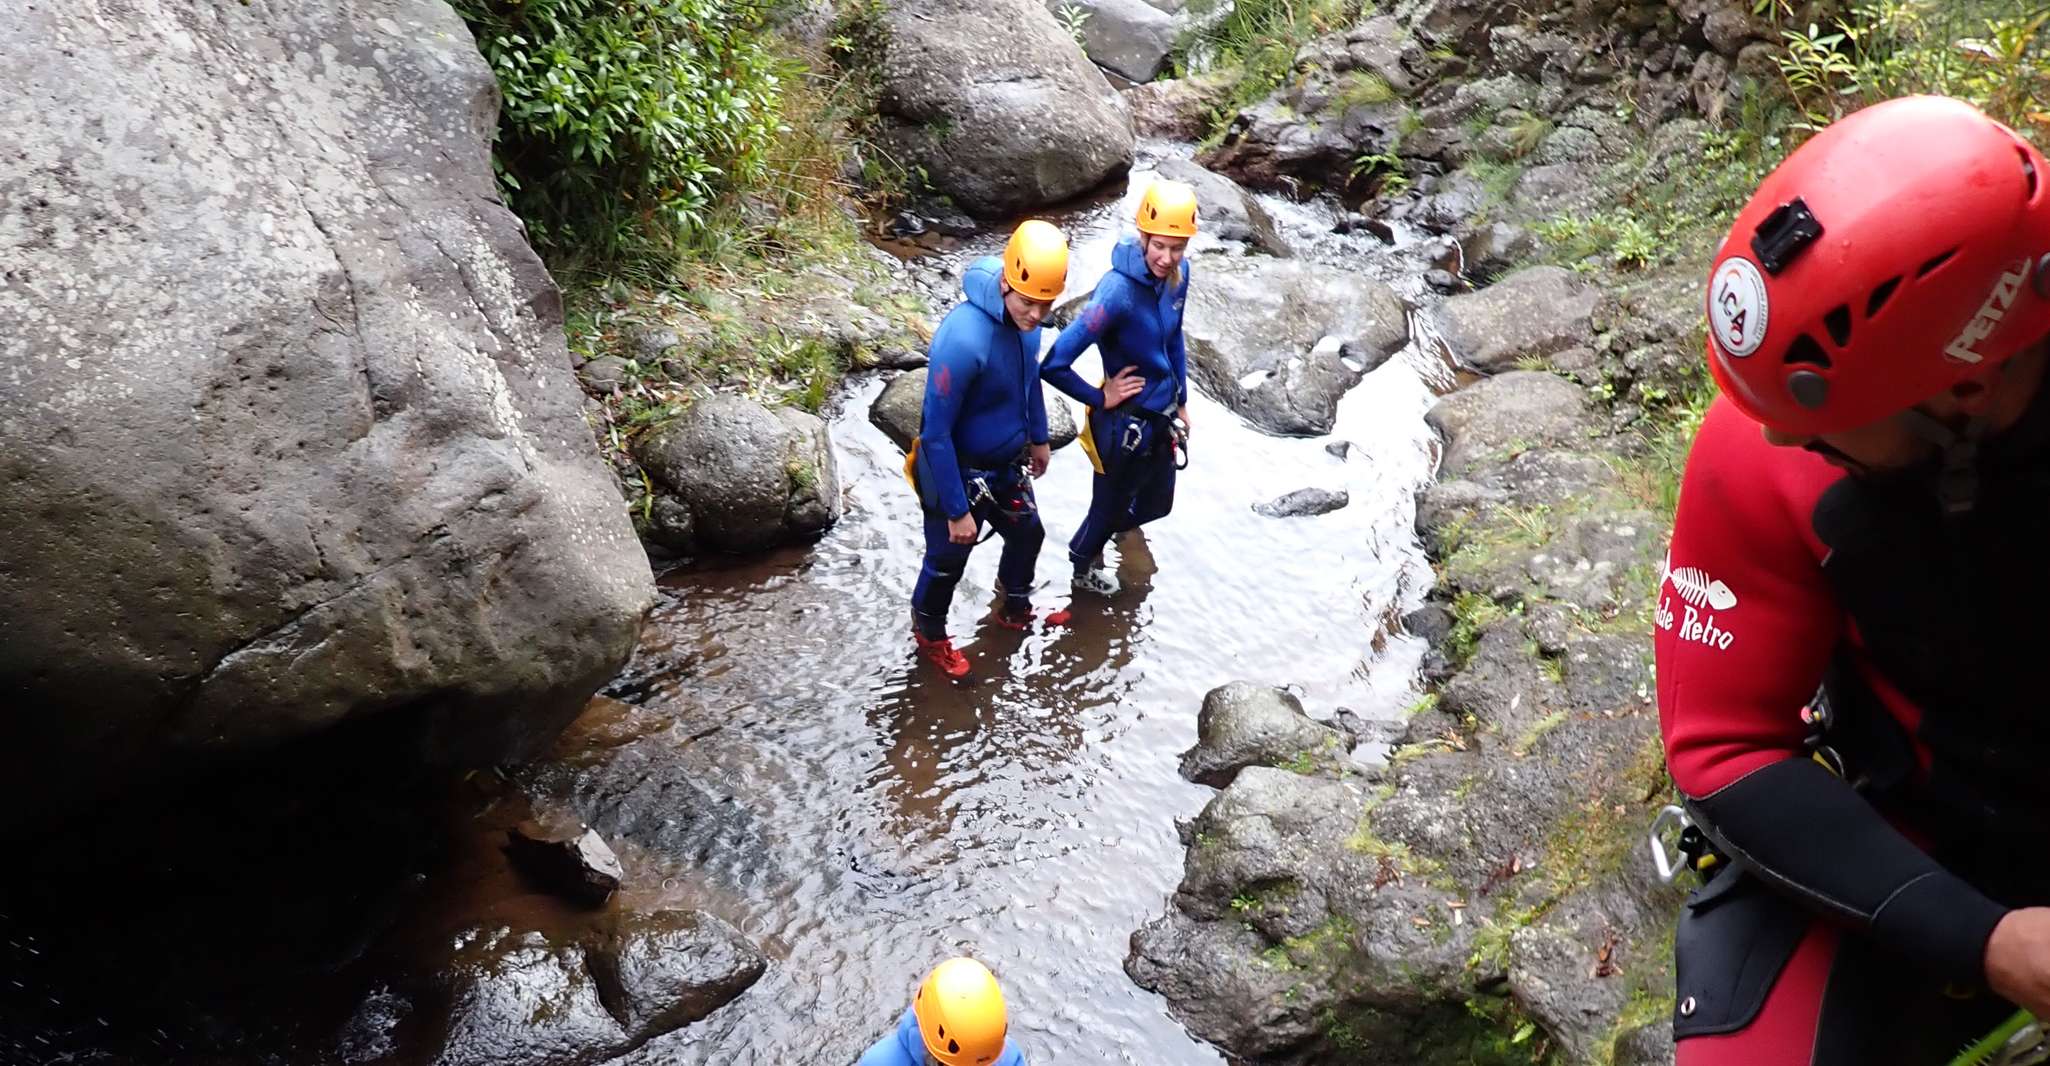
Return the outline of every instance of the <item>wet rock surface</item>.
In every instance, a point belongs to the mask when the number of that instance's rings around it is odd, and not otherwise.
[[[1226,240],[1242,242],[1273,256],[1291,257],[1296,253],[1282,236],[1273,219],[1263,207],[1232,180],[1190,161],[1176,158],[1163,161],[1155,170],[1160,178],[1187,183],[1194,188],[1200,205],[1200,223],[1203,229]]]
[[[1227,787],[1245,768],[1256,766],[1289,768],[1307,773],[1312,767],[1333,770],[1346,766],[1353,739],[1345,730],[1309,718],[1297,698],[1286,691],[1242,681],[1228,684],[1206,694],[1198,719],[1198,743],[1181,756],[1180,769],[1183,778],[1215,788]]]
[[[28,212],[0,232],[0,259],[18,282],[0,288],[8,385],[0,391],[0,502],[11,519],[0,579],[0,674],[11,703],[0,719],[0,837],[90,805],[112,787],[408,709],[433,721],[391,758],[484,764],[531,753],[564,725],[630,653],[652,596],[648,566],[586,428],[563,340],[561,296],[492,184],[497,89],[464,24],[446,6],[350,0],[324,5],[135,6],[112,27],[87,8],[42,5],[13,12],[0,54],[13,88],[0,107],[14,146],[0,198]],[[162,124],[174,112],[193,124],[174,136]]]
[[[1184,326],[1191,371],[1208,392],[1260,427],[1282,435],[1312,435],[1331,431],[1338,402],[1349,389],[1408,342],[1407,308],[1388,285],[1369,277],[1292,261],[1210,260],[1192,283]]]
[[[454,957],[446,969],[414,989],[382,990],[368,999],[346,1028],[348,1045],[368,1049],[383,1046],[397,1022],[410,1029],[414,1053],[437,1066],[593,1066],[638,1048],[654,1038],[700,1019],[738,995],[762,975],[766,962],[727,922],[699,912],[625,913],[578,940],[566,943],[540,933],[504,927],[467,929],[456,935]],[[355,1066],[407,1060],[375,1056],[344,1060]]]
[[[663,530],[665,548],[685,553],[703,550],[734,552],[755,551],[819,535],[839,518],[842,506],[836,469],[824,422],[809,413],[788,408],[769,408],[744,397],[717,395],[700,399],[676,422],[636,440],[633,454],[655,481],[658,490],[691,516],[687,524],[676,518]]]
[[[1081,193],[1132,164],[1135,146],[1129,119],[1118,107],[1114,91],[1039,0],[900,0],[885,7],[890,44],[881,64],[885,82],[880,107],[891,149],[905,164],[923,167],[930,183],[970,213],[985,218],[1029,210]]]
[[[589,906],[601,906],[619,887],[625,876],[617,856],[596,832],[583,827],[567,830],[552,830],[530,819],[508,831],[506,847],[513,862],[540,885],[568,899]]]
[[[869,416],[871,423],[881,430],[901,449],[908,451],[921,426],[922,404],[928,373],[922,368],[896,376],[871,405]],[[1043,386],[1051,448],[1058,450],[1073,442],[1079,434],[1074,402],[1049,386]]]
[[[1534,267],[1509,275],[1479,291],[1447,300],[1435,310],[1438,332],[1461,363],[1489,372],[1496,372],[1594,342],[1592,315],[1600,295],[1595,288],[1569,271],[1556,267]]]
[[[1350,501],[1346,492],[1314,488],[1306,488],[1289,493],[1270,501],[1254,505],[1254,511],[1267,517],[1284,518],[1312,516],[1328,513],[1347,506]]]

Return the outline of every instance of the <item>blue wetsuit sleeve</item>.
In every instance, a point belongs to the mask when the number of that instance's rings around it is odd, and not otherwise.
[[[1029,443],[1036,445],[1044,445],[1050,443],[1050,434],[1045,403],[1044,389],[1039,379],[1035,378],[1026,381],[1025,386],[1029,391],[1028,405],[1029,421],[1028,431]]]
[[[1103,408],[1104,396],[1100,389],[1091,385],[1072,369],[1073,362],[1112,328],[1119,316],[1120,304],[1114,291],[1107,291],[1107,286],[1100,283],[1097,292],[1071,323],[1061,331],[1040,372],[1042,378],[1059,390],[1093,408]]]
[[[965,517],[969,510],[953,438],[954,427],[964,398],[980,367],[960,328],[948,328],[957,322],[952,315],[935,334],[929,357],[930,364],[923,401],[922,425],[918,444],[927,470],[939,484],[932,486],[948,519]]]
[[[1186,351],[1183,322],[1178,318],[1171,341],[1171,352],[1172,368],[1175,375],[1177,388],[1177,403],[1179,407],[1186,407],[1189,395],[1187,386]],[[1185,261],[1181,267],[1183,274],[1182,295],[1185,308],[1190,271],[1188,265]]]

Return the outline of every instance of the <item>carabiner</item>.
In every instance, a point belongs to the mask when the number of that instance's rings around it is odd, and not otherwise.
[[[1683,832],[1692,826],[1691,820],[1682,807],[1670,804],[1663,807],[1656,816],[1649,830],[1648,841],[1657,873],[1662,883],[1670,885],[1686,866],[1684,852],[1680,857],[1681,861],[1677,862],[1668,854],[1663,836],[1666,832],[1675,828]]]

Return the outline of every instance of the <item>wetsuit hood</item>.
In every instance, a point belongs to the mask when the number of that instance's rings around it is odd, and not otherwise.
[[[1147,264],[1144,250],[1137,238],[1128,237],[1120,241],[1113,250],[1112,265],[1114,270],[1143,285],[1156,288],[1162,280],[1152,274]]]
[[[1002,263],[999,257],[989,256],[978,259],[963,274],[962,288],[966,301],[1000,324],[1015,325],[1008,323],[1002,292]]]

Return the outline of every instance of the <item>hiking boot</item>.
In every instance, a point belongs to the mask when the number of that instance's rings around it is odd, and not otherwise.
[[[914,631],[913,635],[919,653],[950,678],[962,678],[970,672],[970,665],[966,657],[955,648],[949,638],[931,640]]]
[[[1120,587],[1118,580],[1107,568],[1099,566],[1076,572],[1071,585],[1077,590],[1107,597],[1116,594]]]

